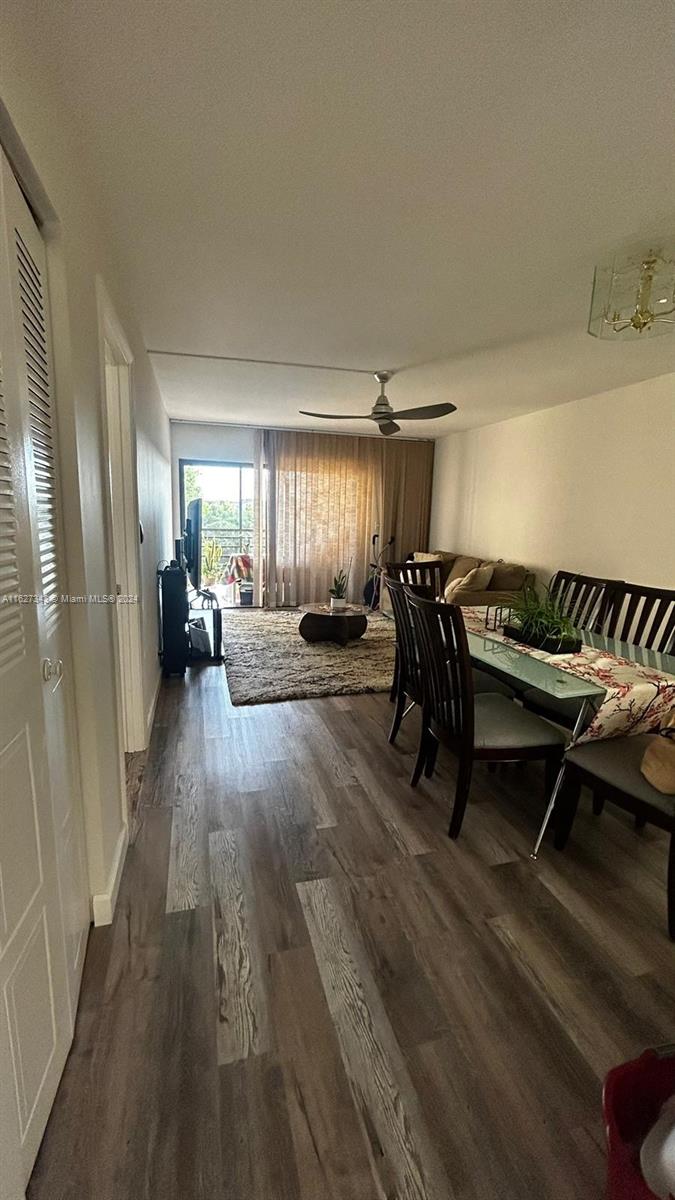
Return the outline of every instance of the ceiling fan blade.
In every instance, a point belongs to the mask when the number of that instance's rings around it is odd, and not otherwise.
[[[439,404],[423,406],[406,410],[397,411],[392,413],[392,418],[426,420],[444,416],[456,411],[456,406],[450,403],[441,403]]]
[[[380,433],[387,437],[392,435],[400,431],[400,426],[393,421],[387,421],[385,422],[380,422],[379,427]]]
[[[371,419],[370,414],[355,414],[351,415],[339,414],[333,414],[310,412],[303,410],[298,411],[303,415],[307,415],[327,419],[336,420],[343,419],[347,420],[364,419]]]

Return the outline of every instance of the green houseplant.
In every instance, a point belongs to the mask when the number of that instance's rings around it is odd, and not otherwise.
[[[221,549],[216,539],[211,539],[204,541],[202,548],[202,574],[204,585],[209,586],[221,582],[221,564],[222,554]]]
[[[509,623],[504,626],[504,634],[520,642],[553,654],[578,652],[581,646],[581,640],[569,617],[563,611],[559,601],[546,587],[540,595],[535,586],[529,584],[511,604],[511,617]]]
[[[340,568],[334,578],[332,587],[329,590],[330,598],[330,606],[333,611],[346,608],[347,602],[347,592],[352,562],[351,557],[346,573],[344,568]]]

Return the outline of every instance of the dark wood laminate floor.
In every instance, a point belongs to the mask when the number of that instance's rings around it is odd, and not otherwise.
[[[385,695],[361,696],[235,709],[229,704],[223,670],[212,666],[164,684],[146,762],[133,759],[132,838],[114,923],[90,936],[75,1040],[28,1193],[30,1200],[463,1200],[602,1197],[604,1164],[600,1098],[602,1076],[612,1064],[674,1036],[675,950],[665,936],[664,892],[666,839],[651,829],[635,834],[628,820],[608,813],[595,820],[586,799],[567,852],[560,856],[548,843],[537,865],[527,857],[542,809],[542,780],[538,767],[477,768],[462,837],[452,844],[445,835],[454,763],[442,753],[436,778],[412,792],[407,783],[416,736],[415,716],[408,718],[396,749],[385,742],[391,710]]]

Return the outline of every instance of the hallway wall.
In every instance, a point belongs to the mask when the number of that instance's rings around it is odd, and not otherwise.
[[[8,0],[3,6],[2,53],[0,57],[0,88],[5,108],[0,114],[0,136],[16,172],[23,148],[40,182],[26,177],[28,198],[47,221],[43,230],[48,247],[51,302],[54,320],[55,370],[62,459],[68,581],[70,592],[91,595],[109,594],[114,587],[106,535],[107,497],[102,416],[102,379],[96,295],[96,275],[102,276],[133,352],[132,384],[137,433],[139,505],[145,536],[141,552],[144,704],[147,713],[151,709],[159,680],[156,634],[155,565],[170,549],[170,454],[169,425],[143,339],[128,301],[128,284],[120,276],[113,247],[94,189],[95,176],[106,164],[83,161],[76,119],[50,73],[49,48],[38,39],[39,9],[33,0]],[[123,785],[117,733],[112,613],[108,604],[71,605],[80,753],[91,894],[103,898],[114,896],[124,856],[126,829],[122,805]]]

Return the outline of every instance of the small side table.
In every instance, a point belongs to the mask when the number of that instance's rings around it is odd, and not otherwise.
[[[335,611],[325,604],[305,605],[298,631],[306,642],[332,641],[345,647],[349,641],[361,638],[367,629],[366,609],[360,606],[350,605],[343,609]]]

